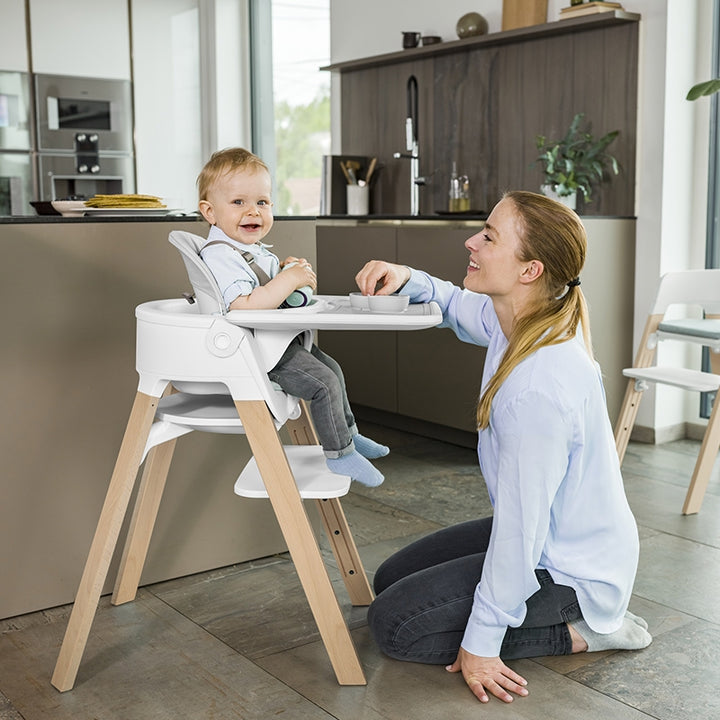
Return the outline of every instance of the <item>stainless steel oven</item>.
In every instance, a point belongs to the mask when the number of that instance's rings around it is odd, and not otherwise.
[[[0,71],[0,215],[33,215],[34,211],[29,203],[34,197],[34,182],[32,144],[31,84],[29,73],[11,71]]]
[[[12,150],[17,151],[30,151],[32,147],[31,126],[31,111],[30,80],[29,73],[0,71],[0,151]]]
[[[130,82],[121,80],[62,76],[38,74],[35,79],[38,143],[37,147],[40,152],[75,152],[78,142],[93,144],[99,152],[131,154],[133,150],[132,143],[132,106]]]
[[[61,76],[38,74],[35,78],[35,97],[37,124],[38,175],[40,200],[52,200],[66,198],[89,198],[96,194],[134,193],[135,189],[135,176],[133,146],[131,83],[122,80]]]
[[[38,156],[40,192],[42,200],[52,200],[68,198],[79,198],[86,199],[98,194],[134,193],[134,177],[132,156],[98,155],[87,161],[82,156],[41,153]]]

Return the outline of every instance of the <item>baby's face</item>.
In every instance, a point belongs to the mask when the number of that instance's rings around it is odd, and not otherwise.
[[[199,206],[203,215],[208,222],[219,227],[228,237],[241,243],[250,245],[259,241],[267,235],[273,224],[271,193],[271,181],[269,173],[263,169],[251,170],[230,171],[219,178],[209,189],[207,199],[200,202]]]

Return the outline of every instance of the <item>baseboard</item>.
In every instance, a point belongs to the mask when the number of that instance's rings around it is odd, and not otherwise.
[[[434,439],[463,447],[477,448],[477,433],[461,430],[369,407],[353,404],[353,413],[357,420],[364,421]]]
[[[631,434],[631,441],[649,444],[662,444],[683,439],[702,440],[705,434],[706,426],[694,423],[679,423],[673,425],[657,428],[635,425]]]

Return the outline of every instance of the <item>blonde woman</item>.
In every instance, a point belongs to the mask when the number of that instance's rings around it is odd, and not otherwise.
[[[449,672],[461,672],[473,693],[484,703],[491,694],[509,703],[514,695],[527,695],[527,682],[502,660],[608,649],[640,649],[652,642],[645,621],[627,612],[639,556],[637,526],[626,500],[599,368],[592,355],[587,309],[579,281],[586,254],[586,235],[579,217],[559,203],[531,192],[510,192],[495,206],[483,230],[464,243],[471,254],[463,289],[407,267],[372,260],[356,276],[363,293],[389,294],[400,290],[418,302],[436,301],[443,310],[444,322],[462,340],[488,347],[477,414],[480,465],[493,507],[493,516],[443,529],[396,553],[379,568],[375,580],[376,597],[367,619],[381,650],[396,659],[445,665]]]

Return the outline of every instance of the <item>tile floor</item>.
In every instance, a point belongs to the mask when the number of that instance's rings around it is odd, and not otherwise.
[[[641,720],[717,720],[720,715],[720,478],[715,473],[701,512],[697,516],[681,517],[680,508],[699,444],[683,440],[657,447],[631,444],[624,467],[627,491],[641,531],[641,558],[631,609],[648,620],[655,642],[639,653],[609,652],[511,662],[529,681],[530,695],[507,705],[495,700],[482,707],[465,688],[462,679],[437,667],[403,663],[384,658],[376,649],[365,625],[365,609],[350,607],[339,574],[330,570],[368,679],[367,687],[339,687],[336,682],[289,558],[281,555],[142,588],[135,602],[115,608],[103,597],[73,691],[60,694],[49,683],[70,608],[66,606],[0,622],[0,720],[271,719],[424,720],[473,717],[533,720]],[[488,513],[489,505],[472,450],[366,424],[363,431],[392,445],[392,455],[378,462],[388,479],[380,489],[355,488],[343,503],[369,574],[391,551],[435,528]]]

